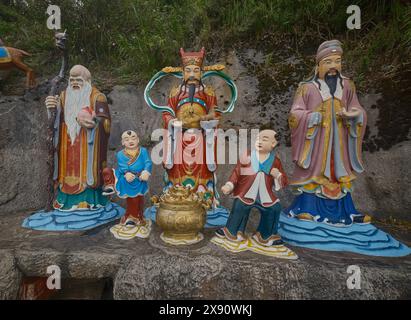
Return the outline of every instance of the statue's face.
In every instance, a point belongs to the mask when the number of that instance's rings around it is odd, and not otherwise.
[[[62,33],[60,32],[55,34],[55,43],[58,48],[62,50],[66,49],[65,48],[66,40],[67,40],[67,36],[66,32]]]
[[[271,152],[278,143],[278,142],[275,137],[276,136],[276,132],[272,130],[262,130],[258,135],[255,143],[255,147],[258,152],[268,153]]]
[[[342,59],[341,55],[337,54],[335,55],[331,55],[326,57],[322,60],[319,62],[318,73],[319,78],[324,79],[325,75],[336,75],[338,70],[339,73],[341,73],[341,65]]]
[[[82,76],[70,73],[69,82],[69,84],[73,90],[79,90],[83,87],[84,83],[84,79]]]
[[[138,148],[139,140],[138,136],[137,135],[134,131],[127,131],[123,133],[122,138],[122,144],[125,148],[130,150],[134,150]]]
[[[187,65],[189,66],[185,66],[183,72],[184,82],[185,80],[186,84],[193,84],[197,85],[200,83],[201,77],[201,69],[199,66],[193,65]]]

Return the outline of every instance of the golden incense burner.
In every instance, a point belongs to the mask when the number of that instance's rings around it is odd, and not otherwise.
[[[203,239],[202,230],[206,222],[206,212],[211,206],[212,199],[205,200],[203,194],[193,192],[191,188],[182,186],[174,186],[170,188],[159,197],[156,196],[152,197],[152,201],[158,208],[156,218],[156,223],[163,231],[160,236],[162,240],[169,244],[178,245],[184,245],[197,243]]]

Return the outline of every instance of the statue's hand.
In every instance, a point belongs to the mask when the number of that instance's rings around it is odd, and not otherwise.
[[[182,121],[175,119],[172,123],[173,126],[176,127],[182,127],[183,124]]]
[[[48,96],[45,101],[46,107],[48,109],[52,108],[56,108],[59,100],[59,96],[57,95],[55,96]]]
[[[148,171],[144,170],[140,175],[139,179],[141,180],[139,181],[148,181],[149,177],[150,177],[150,173]]]
[[[276,168],[273,168],[270,172],[271,176],[273,176],[275,178],[279,178],[280,174],[281,175],[280,171]]]
[[[224,195],[229,195],[232,191],[233,189],[231,184],[227,183],[225,185],[221,187],[221,191],[222,191]]]
[[[96,126],[96,122],[94,120],[88,119],[77,119],[77,121],[79,124],[81,126],[85,128],[90,129],[94,128]]]
[[[200,120],[203,121],[213,120],[217,120],[218,118],[214,110],[214,109],[212,110],[207,114],[200,117]]]
[[[342,117],[342,118],[349,119],[358,117],[361,113],[361,110],[355,107],[354,107],[350,110],[352,111],[347,111],[344,107],[339,113],[338,111],[338,115]]]
[[[93,111],[88,107],[84,107],[77,115],[76,119],[80,126],[85,128],[90,129],[95,127],[97,123],[96,122],[96,115],[94,111]]]
[[[126,181],[130,183],[135,180],[136,176],[132,173],[131,172],[127,172],[125,175],[125,177]]]

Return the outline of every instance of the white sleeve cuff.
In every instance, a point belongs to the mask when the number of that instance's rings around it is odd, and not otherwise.
[[[281,188],[281,181],[282,175],[280,172],[280,175],[276,178],[274,178],[274,189],[275,191],[279,191]]]

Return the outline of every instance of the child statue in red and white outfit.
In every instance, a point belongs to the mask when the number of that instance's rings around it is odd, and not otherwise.
[[[277,141],[275,137],[276,132],[272,130],[264,130],[259,133],[255,145],[255,150],[248,152],[240,159],[226,184],[221,189],[225,195],[232,194],[235,199],[229,218],[225,227],[216,231],[216,236],[211,241],[230,251],[237,252],[248,250],[267,255],[291,259],[297,259],[295,253],[283,246],[283,242],[278,234],[278,227],[281,208],[280,202],[274,193],[287,185],[287,177],[284,171],[280,160],[275,151]],[[256,231],[250,238],[244,233],[252,207],[260,211],[261,217]]]

